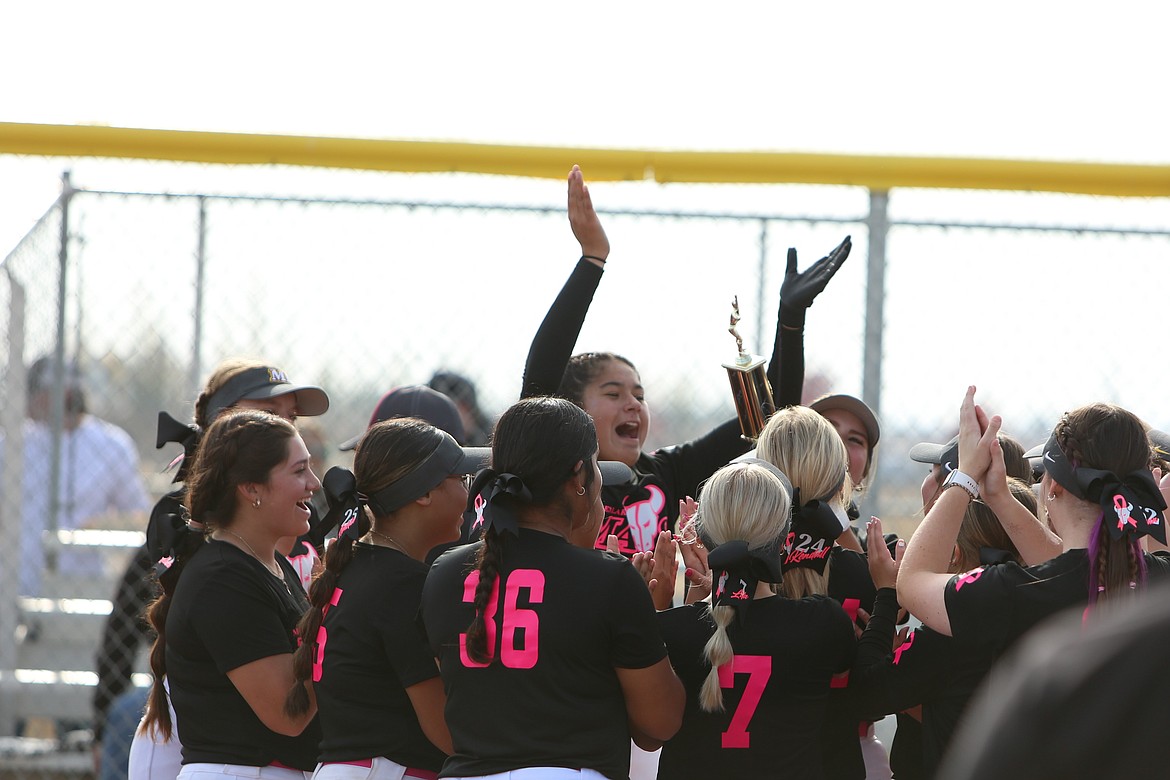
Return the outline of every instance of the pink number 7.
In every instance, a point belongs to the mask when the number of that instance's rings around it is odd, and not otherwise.
[[[734,674],[749,674],[748,680],[738,706],[733,714],[727,730],[722,735],[722,748],[750,748],[750,736],[747,728],[761,699],[771,674],[772,658],[768,656],[744,655],[735,655],[730,662],[719,667],[718,675],[721,688],[735,688]]]

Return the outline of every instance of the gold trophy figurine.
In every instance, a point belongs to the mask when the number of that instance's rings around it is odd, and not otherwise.
[[[737,355],[733,364],[722,364],[728,373],[735,405],[743,437],[753,442],[757,439],[768,419],[776,411],[763,357],[750,355],[744,351],[742,338],[737,329],[737,325],[741,318],[738,303],[738,296],[734,296],[728,331],[736,339]]]

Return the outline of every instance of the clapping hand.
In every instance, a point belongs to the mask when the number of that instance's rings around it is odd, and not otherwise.
[[[899,539],[896,545],[896,555],[891,555],[883,536],[881,519],[872,516],[867,525],[867,548],[869,569],[874,585],[877,589],[896,587],[897,575],[905,548],[905,542]]]

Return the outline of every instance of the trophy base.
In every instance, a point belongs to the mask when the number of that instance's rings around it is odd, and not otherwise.
[[[756,357],[744,366],[737,363],[722,365],[727,371],[732,390],[732,394],[741,428],[742,438],[753,443],[757,440],[768,419],[775,411],[771,388],[767,377],[764,358]]]

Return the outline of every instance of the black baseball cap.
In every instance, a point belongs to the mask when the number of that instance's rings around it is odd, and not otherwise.
[[[465,440],[465,430],[459,410],[451,398],[425,385],[411,385],[392,389],[380,399],[371,416],[367,428],[386,420],[404,417],[419,418],[448,433],[460,444]],[[340,451],[354,450],[364,433],[349,439],[340,445]]]

